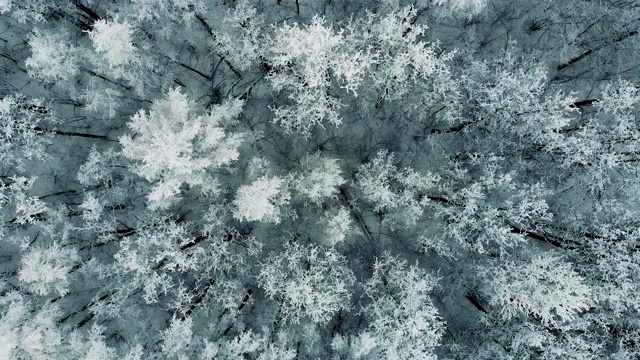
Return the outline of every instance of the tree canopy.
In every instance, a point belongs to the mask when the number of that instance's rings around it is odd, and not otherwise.
[[[640,359],[640,4],[634,1],[545,0],[117,0],[0,0],[0,359],[535,359]]]

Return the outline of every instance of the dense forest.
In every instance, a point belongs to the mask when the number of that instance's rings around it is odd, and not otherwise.
[[[640,2],[631,0],[0,0],[0,359],[602,359],[639,359],[640,351]]]

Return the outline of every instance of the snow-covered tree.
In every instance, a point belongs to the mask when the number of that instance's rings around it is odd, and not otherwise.
[[[355,276],[347,266],[346,259],[330,247],[326,249],[315,246],[306,246],[295,243],[286,243],[282,253],[273,253],[261,267],[258,277],[258,282],[270,298],[281,302],[282,318],[287,322],[298,323],[305,318],[317,323],[327,323],[337,312],[351,308],[352,287],[355,282]]]
[[[511,261],[502,261],[498,267],[483,268],[482,272],[488,279],[486,293],[490,298],[491,303],[499,307],[501,319],[507,320],[521,315],[538,317],[542,324],[558,327],[575,319],[577,315],[589,309],[593,302],[590,289],[581,276],[577,274],[570,264],[555,256],[546,254],[535,256],[529,260],[521,262]]]
[[[358,87],[364,72],[371,62],[370,58],[349,43],[342,31],[337,33],[324,25],[326,21],[317,15],[308,26],[303,27],[296,23],[291,26],[286,24],[276,30],[273,37],[269,41],[267,56],[273,69],[268,77],[275,91],[286,90],[290,92],[288,96],[294,105],[274,108],[275,117],[274,122],[280,123],[288,132],[298,131],[307,136],[315,125],[323,126],[325,121],[337,126],[342,122],[338,111],[342,106],[340,100],[328,93],[331,83],[331,72],[340,80],[346,82],[346,87],[354,92]]]
[[[104,327],[94,324],[89,331],[86,337],[77,332],[71,334],[69,341],[70,343],[70,348],[72,356],[89,359],[113,359],[117,358],[115,349],[105,344],[104,333],[103,335]]]
[[[425,192],[437,189],[439,176],[430,173],[424,176],[409,168],[398,169],[394,163],[395,159],[393,154],[389,154],[387,150],[380,150],[371,161],[361,166],[356,176],[360,187],[366,199],[372,201],[375,205],[374,212],[389,212],[385,220],[391,226],[396,223],[408,226],[415,224],[423,213],[423,208],[428,200]]]
[[[45,126],[56,123],[50,116],[42,100],[29,99],[21,94],[4,96],[0,101],[0,164],[3,174],[7,174],[5,167],[11,167],[15,166],[19,169],[23,168],[26,160],[37,159],[43,160],[46,156],[45,150],[51,139],[50,134],[44,133],[41,126]]]
[[[327,198],[335,197],[340,186],[346,182],[341,175],[341,171],[336,159],[331,159],[321,158],[317,152],[316,154],[308,156],[302,159],[300,163],[301,173],[297,175],[293,181],[293,187],[301,194],[312,202],[318,205]]]
[[[0,317],[0,356],[5,359],[13,359],[27,357],[35,359],[46,359],[62,355],[63,334],[57,326],[61,313],[60,308],[54,304],[49,304],[39,307],[30,302],[25,296],[12,290],[0,297],[0,302],[3,310]]]
[[[220,33],[217,39],[224,48],[222,51],[240,71],[247,71],[250,67],[259,65],[263,50],[260,44],[262,40],[260,37],[265,20],[264,15],[259,13],[257,9],[251,5],[250,1],[246,0],[240,0],[233,9],[227,9],[227,15],[223,17]]]
[[[325,230],[321,240],[326,244],[332,246],[344,241],[345,237],[348,235],[356,233],[351,216],[346,208],[340,207],[337,211],[331,212],[324,218],[320,222]]]
[[[93,29],[89,32],[89,36],[93,42],[96,52],[105,56],[109,66],[114,66],[125,65],[131,62],[135,54],[135,48],[132,41],[133,30],[131,26],[128,22],[120,22],[117,16],[112,20],[105,20],[101,19],[94,22]]]
[[[0,205],[3,209],[5,214],[12,217],[4,220],[10,222],[14,222],[20,225],[31,224],[35,223],[44,212],[48,210],[46,203],[36,196],[30,195],[29,192],[32,188],[36,180],[35,177],[29,179],[22,177],[11,177],[11,182],[3,187],[3,193],[0,193]]]
[[[47,295],[54,291],[62,296],[67,295],[69,285],[68,274],[72,268],[79,259],[76,249],[70,248],[63,248],[58,244],[54,243],[50,248],[38,248],[40,247],[29,248],[22,257],[22,265],[18,275],[19,280],[25,284],[27,288],[39,295]]]
[[[290,197],[285,180],[276,176],[270,178],[264,176],[247,185],[244,185],[238,189],[237,193],[233,201],[234,209],[234,218],[239,220],[272,222],[278,224],[281,220],[281,212],[280,207],[287,205]]]
[[[75,47],[67,44],[64,34],[56,34],[46,33],[40,30],[36,29],[29,41],[29,45],[31,48],[31,55],[25,62],[31,76],[46,82],[52,82],[60,80],[65,81],[69,81],[74,77],[78,70],[77,57]]]
[[[444,327],[436,307],[434,306],[429,294],[437,285],[437,278],[427,273],[417,265],[407,266],[407,262],[387,253],[373,264],[373,276],[364,284],[365,294],[368,299],[363,308],[364,313],[369,323],[367,336],[372,346],[364,345],[363,338],[353,349],[354,357],[375,358],[400,359],[410,358],[421,359],[435,359],[434,349],[438,346],[443,333]]]
[[[174,317],[169,326],[163,333],[163,343],[161,347],[163,354],[169,358],[184,358],[184,354],[190,344],[192,336],[192,319],[188,318],[182,321]]]
[[[228,165],[237,159],[242,136],[225,132],[224,126],[235,119],[241,110],[243,104],[239,101],[231,101],[214,107],[204,115],[194,115],[194,104],[177,88],[171,90],[166,99],[155,102],[149,113],[141,110],[134,116],[129,126],[138,133],[135,138],[125,134],[120,140],[123,147],[123,155],[138,162],[134,171],[154,185],[148,197],[150,209],[164,209],[170,206],[180,194],[180,185],[199,186],[205,194],[214,194],[218,191],[215,178],[207,171]]]

